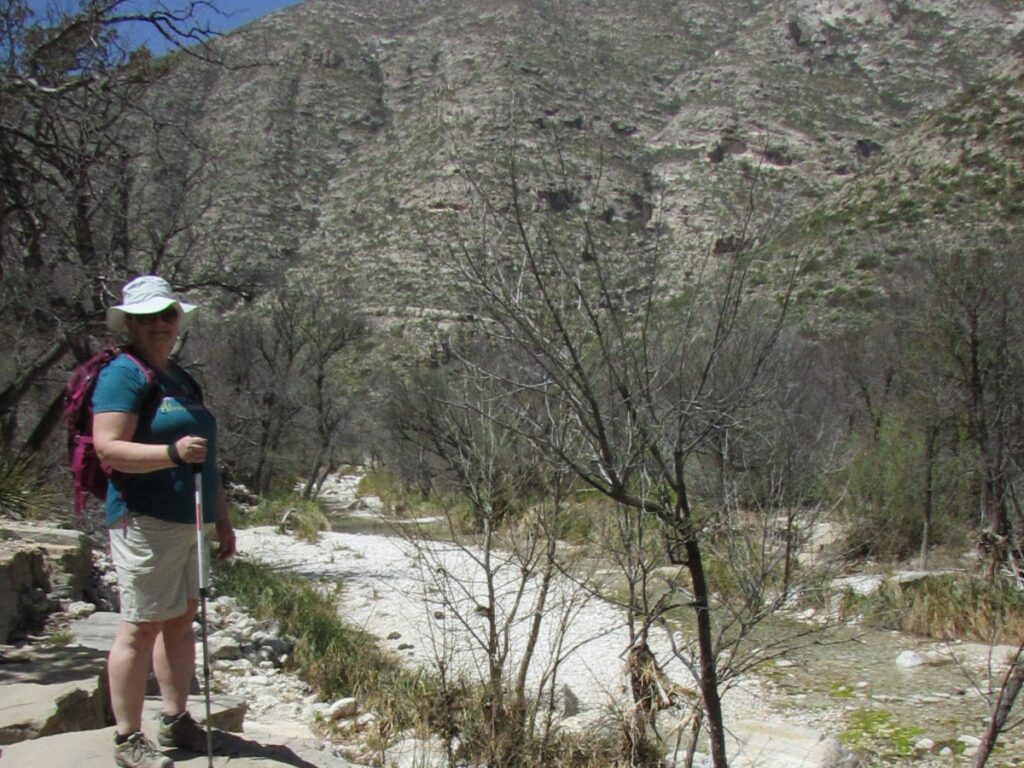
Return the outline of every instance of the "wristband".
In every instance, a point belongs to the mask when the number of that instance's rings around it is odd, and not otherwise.
[[[174,441],[167,446],[167,452],[168,456],[173,463],[180,466],[186,464],[185,460],[181,456]]]

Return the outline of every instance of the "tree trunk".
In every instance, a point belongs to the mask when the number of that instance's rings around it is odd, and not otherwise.
[[[701,550],[696,537],[689,535],[685,543],[687,565],[692,581],[694,596],[693,606],[696,612],[700,670],[700,685],[706,716],[712,764],[715,768],[727,768],[724,722],[717,682],[717,672],[710,613],[709,593],[702,562]]]
[[[925,474],[922,535],[920,554],[920,568],[925,571],[928,567],[931,527],[933,516],[934,455],[938,429],[935,425],[930,424],[926,427],[925,444]]]
[[[20,400],[32,386],[38,380],[67,353],[70,345],[65,337],[55,342],[34,361],[12,382],[0,392],[0,415],[5,426],[2,436],[3,448],[10,448],[16,438],[13,433],[17,423],[16,416]]]
[[[64,392],[62,388],[56,395],[40,418],[22,449],[27,453],[38,453],[61,419],[64,408]]]
[[[995,746],[998,737],[1003,730],[1008,719],[1016,699],[1024,682],[1024,659],[1021,654],[1024,650],[1024,644],[1018,648],[1013,662],[1004,679],[1002,688],[993,710],[987,731],[982,738],[972,764],[972,768],[983,768]]]
[[[326,452],[325,446],[321,445],[318,449],[313,461],[310,467],[306,482],[303,489],[302,498],[306,500],[313,498],[314,489],[317,487],[319,478],[321,473],[321,466],[323,458]]]

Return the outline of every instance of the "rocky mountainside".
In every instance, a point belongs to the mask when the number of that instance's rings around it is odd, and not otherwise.
[[[1024,9],[1009,0],[712,0],[307,0],[253,23],[217,43],[230,66],[213,68],[181,56],[154,98],[154,110],[170,122],[185,116],[196,142],[170,137],[148,161],[164,198],[174,192],[166,186],[198,169],[210,186],[192,203],[191,247],[206,264],[272,281],[290,269],[310,268],[326,280],[350,282],[371,312],[406,315],[450,308],[446,284],[430,248],[472,204],[467,177],[485,185],[506,183],[510,147],[522,158],[524,192],[534,206],[556,211],[599,203],[604,220],[638,234],[656,229],[671,236],[674,254],[725,252],[734,247],[751,199],[754,231],[762,243],[783,232],[774,248],[804,250],[809,236],[832,257],[837,241],[859,233],[873,203],[893,203],[893,187],[911,203],[897,205],[890,222],[944,214],[943,202],[915,203],[956,193],[971,199],[957,208],[970,219],[1012,220],[1020,205],[1020,70],[1013,47],[1024,29]],[[870,271],[845,270],[869,286],[860,293],[870,301]],[[804,298],[820,299],[832,288],[824,285]],[[844,279],[840,268],[822,279]],[[864,245],[851,236],[848,252]]]

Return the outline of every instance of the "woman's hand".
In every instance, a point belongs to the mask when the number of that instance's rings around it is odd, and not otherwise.
[[[215,554],[218,560],[224,561],[234,555],[237,550],[235,534],[228,509],[225,490],[222,482],[218,490],[217,501],[217,513],[215,525],[218,542],[218,546]]]
[[[218,541],[218,546],[215,552],[217,559],[223,561],[231,557],[236,553],[236,537],[231,520],[226,518],[222,519],[219,518],[215,524]]]
[[[207,441],[205,438],[193,435],[187,435],[174,442],[174,451],[180,458],[182,463],[187,464],[195,465],[203,463],[206,457],[207,451]]]

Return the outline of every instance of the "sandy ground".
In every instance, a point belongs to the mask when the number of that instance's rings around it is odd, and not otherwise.
[[[317,544],[303,543],[267,527],[239,531],[239,548],[246,556],[305,575],[325,585],[340,585],[339,614],[381,639],[383,643],[407,661],[434,667],[443,659],[449,669],[475,670],[475,674],[484,675],[488,617],[482,607],[487,588],[477,553],[435,543],[429,550],[395,537],[368,534],[326,533]],[[616,607],[591,598],[566,579],[558,579],[546,604],[529,677],[535,691],[551,674],[558,658],[555,686],[560,708],[578,709],[582,716],[596,716],[624,698],[624,655],[629,642],[624,613]],[[530,620],[535,612],[537,591],[532,583],[522,584],[515,563],[503,562],[492,587],[500,595],[495,604],[504,606],[519,605],[515,616],[510,610],[497,618],[514,665],[523,657]],[[728,715],[746,718],[768,716],[766,696],[756,681],[751,680],[730,691],[724,700]],[[674,681],[691,688],[690,676],[682,663],[672,659],[669,639],[661,631],[653,634],[650,645]],[[566,685],[578,704],[563,701]]]

